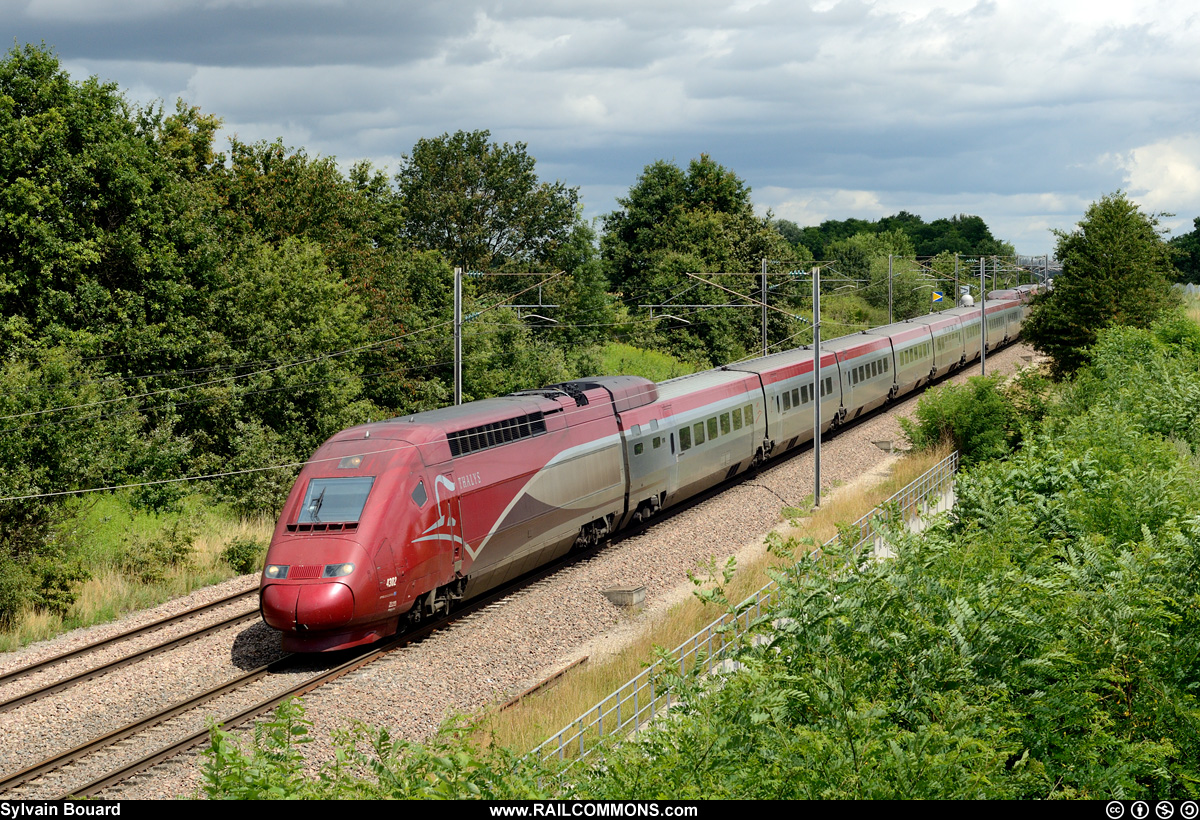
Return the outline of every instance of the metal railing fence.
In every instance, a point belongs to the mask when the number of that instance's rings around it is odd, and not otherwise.
[[[663,681],[666,663],[672,664],[682,676],[697,671],[710,672],[725,659],[726,651],[770,606],[778,585],[773,580],[744,601],[736,614],[726,613],[674,649],[668,657],[655,662],[530,752],[543,760],[586,757],[601,739],[613,735],[629,735],[672,706],[672,690]],[[844,528],[821,548],[825,550],[835,545],[857,563],[867,542],[874,543],[880,532],[898,516],[907,521],[921,514],[925,503],[933,494],[942,490],[953,477],[959,465],[958,453],[954,452],[857,521]]]

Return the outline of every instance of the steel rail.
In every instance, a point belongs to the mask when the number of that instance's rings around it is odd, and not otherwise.
[[[569,565],[594,556],[593,550],[568,555],[553,564],[530,573],[505,586],[472,601],[461,609],[373,647],[334,667],[219,721],[220,725],[231,729],[273,708],[289,698],[302,695],[326,683],[350,673],[388,653],[420,641],[503,599],[527,588]],[[296,661],[297,655],[291,655],[248,672],[234,680],[109,733],[102,737],[35,764],[0,781],[0,791],[7,790],[71,763],[110,745],[193,709],[219,696],[267,675],[284,671]],[[193,733],[52,799],[58,800],[93,795],[142,771],[203,742],[210,734],[207,728]]]
[[[16,669],[0,676],[0,685],[4,685],[19,678],[60,664],[74,658],[159,629],[181,620],[195,616],[258,592],[257,587],[239,593],[235,593],[215,601],[151,623],[103,640],[97,641],[60,655]]]
[[[148,658],[192,642],[213,633],[252,619],[258,617],[258,611],[254,610],[229,617],[217,623],[147,648],[138,652],[83,671],[75,675],[10,699],[0,703],[0,713],[9,711],[25,704],[72,687],[91,679],[139,662]]]

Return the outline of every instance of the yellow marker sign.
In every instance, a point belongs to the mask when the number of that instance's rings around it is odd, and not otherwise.
[[[944,297],[944,293],[939,291],[932,291],[932,301],[935,303],[942,302]]]

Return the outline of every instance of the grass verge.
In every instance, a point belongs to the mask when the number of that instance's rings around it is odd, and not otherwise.
[[[197,494],[184,500],[178,512],[159,514],[136,510],[123,495],[113,494],[81,503],[64,539],[73,545],[70,552],[87,570],[91,578],[79,585],[75,602],[63,615],[33,608],[22,613],[8,629],[0,633],[0,651],[11,651],[32,642],[48,639],[76,628],[109,622],[130,613],[232,578],[238,574],[221,558],[221,552],[230,542],[241,538],[262,541],[264,555],[275,522],[268,519],[240,519]]]

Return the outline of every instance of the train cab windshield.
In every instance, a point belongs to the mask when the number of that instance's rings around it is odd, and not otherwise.
[[[351,523],[359,520],[374,481],[374,477],[351,477],[349,478],[315,478],[310,481],[299,515],[298,523],[303,524],[330,523]]]

